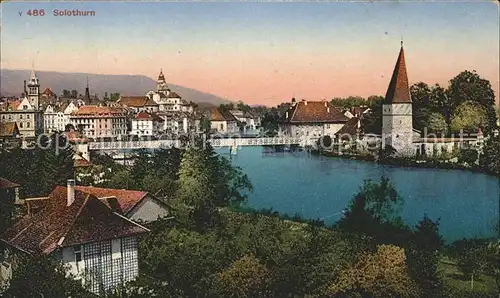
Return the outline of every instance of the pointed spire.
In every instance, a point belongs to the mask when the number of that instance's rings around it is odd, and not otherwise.
[[[165,81],[164,74],[163,76],[162,68],[161,68],[158,79],[158,81]]]
[[[393,73],[386,95],[385,100],[385,104],[396,103],[411,103],[411,100],[409,84],[406,67],[405,60],[403,45],[403,41],[401,39],[401,48],[399,54]]]

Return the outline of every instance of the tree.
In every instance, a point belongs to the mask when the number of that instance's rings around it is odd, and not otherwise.
[[[493,173],[500,174],[500,135],[496,136],[491,136],[486,140],[481,154],[479,158],[479,164],[488,170]]]
[[[474,239],[470,240],[465,239],[454,242],[451,247],[452,255],[456,260],[458,269],[462,272],[465,277],[470,279],[470,285],[472,290],[474,287],[474,279],[479,275],[485,272],[488,266],[488,261],[487,257],[488,253],[488,243],[483,240]]]
[[[469,165],[475,164],[478,158],[478,151],[474,149],[461,149],[458,156],[458,162],[462,163],[466,163]]]
[[[110,101],[117,101],[120,97],[120,93],[111,93],[110,96]]]
[[[442,114],[435,112],[431,112],[427,117],[426,121],[425,121],[427,125],[425,126],[428,128],[429,132],[437,133],[438,134],[446,135],[448,131],[448,125],[446,121],[446,119]]]
[[[376,95],[368,97],[368,106],[370,110],[366,116],[362,117],[361,122],[361,128],[364,133],[369,133],[380,134],[382,129],[382,106],[384,97],[380,96],[374,96]]]
[[[50,257],[44,256],[35,256],[33,257],[27,257],[21,260],[21,261],[13,272],[12,278],[9,283],[9,287],[2,293],[4,297],[18,298],[29,297],[64,297],[87,298],[96,297],[87,291],[82,287],[81,281],[75,281],[73,276],[67,274],[67,268]]]
[[[62,97],[67,98],[71,98],[71,92],[68,90],[67,89],[63,89],[62,93]]]
[[[406,269],[406,259],[404,249],[393,245],[379,245],[375,253],[362,255],[356,263],[341,271],[338,278],[328,289],[326,294],[331,297],[412,297],[419,297],[418,288],[410,278]]]
[[[204,116],[202,116],[202,118],[200,120],[200,130],[205,133],[209,133],[211,129],[211,123],[210,119]]]
[[[179,209],[187,212],[187,220],[191,222],[200,230],[212,227],[218,223],[218,213],[217,208],[241,203],[246,200],[246,195],[242,192],[253,189],[247,176],[241,172],[240,168],[233,168],[227,159],[216,154],[212,147],[208,142],[204,144],[202,140],[197,140],[195,146],[191,147],[184,152],[180,165],[179,172],[178,188],[176,194],[176,204]]]
[[[412,101],[413,123],[413,127],[418,130],[423,131],[427,124],[427,119],[430,107],[431,90],[427,84],[422,82],[418,82],[420,83],[413,84],[410,88],[411,97]]]
[[[459,132],[462,130],[470,132],[477,132],[478,128],[483,127],[487,124],[487,115],[484,108],[480,105],[472,101],[464,101],[453,110],[453,115],[451,121],[451,130],[454,132]]]
[[[114,173],[111,178],[106,184],[106,187],[120,189],[135,189],[135,185],[133,175],[127,170],[121,170],[121,171]]]
[[[438,266],[441,255],[440,255],[444,242],[439,233],[439,220],[434,222],[425,215],[423,219],[417,224],[416,229],[413,233],[407,254],[408,258],[408,266],[410,275],[422,288],[426,297],[438,297],[441,289],[441,281],[438,272]]]
[[[261,297],[270,297],[267,289],[270,283],[270,272],[254,255],[246,255],[232,263],[229,267],[216,275],[214,287],[214,291],[218,297],[233,297],[238,298]]]
[[[73,124],[71,123],[70,123],[66,125],[65,128],[65,132],[75,131],[75,128]]]
[[[488,135],[496,126],[496,117],[494,108],[495,104],[495,97],[494,92],[489,81],[480,77],[475,71],[471,72],[466,70],[459,74],[450,81],[449,92],[455,107],[457,107],[463,103],[469,101],[477,103],[484,109],[485,115],[485,130]]]
[[[78,96],[78,94],[77,90],[73,90],[75,89],[71,90],[70,96],[71,98],[75,98],[75,100]]]

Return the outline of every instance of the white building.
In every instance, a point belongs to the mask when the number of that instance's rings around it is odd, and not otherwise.
[[[260,124],[257,117],[250,112],[246,112],[238,110],[231,110],[230,113],[240,122],[243,127],[244,132],[250,131],[254,131]]]
[[[45,110],[43,115],[44,125],[44,132],[60,131],[64,131],[67,125],[71,123],[70,115],[78,110],[78,107],[72,102],[67,102],[63,104],[48,104]]]
[[[292,102],[292,106],[285,114],[282,130],[287,134],[291,136],[302,136],[308,138],[314,142],[322,136],[328,135],[333,139],[335,135],[349,120],[338,108],[325,101],[309,101],[303,100],[299,102]]]
[[[112,208],[106,202],[92,194],[75,188],[74,180],[68,180],[68,187],[60,186],[56,187],[47,198],[26,199],[25,203],[28,208],[28,214],[9,228],[2,236],[2,240],[8,245],[7,254],[7,261],[2,264],[4,270],[7,262],[9,270],[16,270],[15,261],[19,255],[50,255],[56,257],[69,267],[69,272],[75,275],[77,280],[81,280],[82,284],[95,294],[102,294],[126,282],[134,280],[139,275],[138,246],[138,237],[143,234],[149,232],[147,228],[129,219]],[[30,204],[35,204],[40,200],[45,206],[39,209],[30,209]]]
[[[43,119],[41,111],[35,109],[35,108],[27,97],[25,97],[19,100],[9,102],[0,109],[0,121],[5,122],[16,122],[19,132],[23,136],[30,137],[34,137],[37,133],[42,131],[43,127]]]
[[[145,136],[155,136],[159,134],[164,131],[164,124],[165,120],[155,114],[151,114],[146,112],[140,112],[131,120],[131,130],[130,134],[140,136],[138,137]]]
[[[234,134],[239,133],[238,120],[228,111],[222,110],[219,108],[211,108],[208,112],[208,119],[210,120],[211,128],[212,132],[217,132],[223,134]]]
[[[151,99],[159,105],[159,111],[166,112],[186,112],[193,113],[193,108],[192,104],[185,102],[180,95],[175,92],[171,91],[166,82],[164,75],[161,70],[157,82],[157,86],[156,90],[151,90],[147,92],[146,96]]]
[[[157,114],[164,120],[164,125],[163,129],[166,133],[179,134],[184,134],[189,132],[193,128],[194,122],[192,115],[188,113],[178,112],[161,112]]]

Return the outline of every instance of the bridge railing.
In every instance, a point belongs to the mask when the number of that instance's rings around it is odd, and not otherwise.
[[[233,138],[211,139],[208,140],[212,146],[217,147],[242,146],[251,146],[274,145],[302,145],[300,146],[310,145],[310,140],[300,137],[266,137],[262,138]],[[107,150],[130,149],[138,149],[145,148],[150,149],[174,147],[180,148],[181,144],[180,140],[152,140],[148,141],[119,141],[97,142],[89,142],[89,150]]]

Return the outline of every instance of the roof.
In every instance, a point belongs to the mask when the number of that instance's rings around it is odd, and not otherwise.
[[[358,133],[358,129],[359,119],[358,117],[354,117],[350,119],[349,119],[347,123],[335,134],[338,135],[351,135],[351,136],[359,134]]]
[[[55,94],[50,88],[46,88],[42,93],[43,95],[50,96],[55,96]]]
[[[169,92],[168,97],[169,98],[181,98],[181,96],[177,94],[178,93],[171,91],[173,92]]]
[[[222,109],[215,107],[217,108],[212,108],[209,110],[210,120],[213,121],[237,121],[237,119],[228,111],[220,110]]]
[[[142,112],[137,113],[137,114],[135,117],[136,120],[149,120],[162,122],[165,120],[156,114],[151,114],[147,112],[142,111]]]
[[[74,162],[74,166],[75,168],[80,167],[88,167],[92,165],[88,160],[82,157],[81,158],[75,159]]]
[[[120,117],[121,116],[126,117],[125,113],[121,109],[117,108],[101,106],[85,105],[80,107],[77,111],[73,112],[72,115],[77,116],[116,116]]]
[[[2,106],[2,110],[5,111],[13,110],[17,110],[22,101],[23,100],[18,99],[13,101],[8,101],[7,104]]]
[[[291,123],[312,123],[316,122],[327,123],[342,122],[346,122],[350,119],[342,113],[338,108],[334,107],[331,103],[324,101],[300,101],[295,104],[288,112],[288,118],[284,121]]]
[[[117,102],[122,105],[130,107],[141,107],[145,106],[149,99],[147,96],[122,96]]]
[[[16,136],[19,134],[19,130],[16,122],[0,122],[0,137],[11,137]]]
[[[411,98],[408,78],[407,73],[403,45],[401,48],[398,57],[388,89],[385,98],[384,103],[390,104],[391,103],[412,103]]]
[[[162,70],[161,70],[158,77],[158,81],[165,81],[165,78],[163,73]]]
[[[143,191],[128,190],[122,189],[101,188],[89,186],[76,186],[75,189],[95,196],[100,199],[114,197],[118,204],[117,206],[113,206],[112,202],[106,200],[102,201],[110,208],[122,214],[126,214],[132,210],[140,201],[145,198],[148,193]]]
[[[20,187],[20,185],[16,183],[10,181],[4,178],[0,177],[0,189],[8,189]]]
[[[8,229],[1,237],[3,241],[29,254],[49,254],[61,247],[72,246],[85,243],[107,240],[136,235],[150,231],[139,224],[133,222],[113,211],[96,197],[90,194],[75,189],[75,201],[67,207],[67,189],[63,186],[57,186],[49,196],[46,207],[34,214],[25,216]]]

